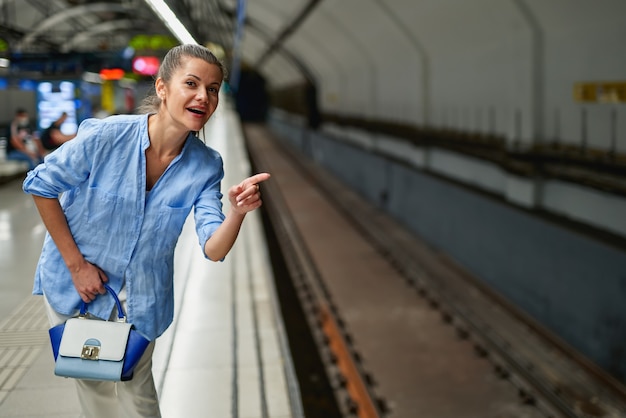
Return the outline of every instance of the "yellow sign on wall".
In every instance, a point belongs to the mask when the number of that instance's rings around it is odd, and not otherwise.
[[[573,92],[575,101],[585,103],[626,103],[626,82],[582,82],[574,84],[574,90]]]
[[[113,81],[108,80],[103,82],[101,90],[101,108],[111,113],[115,112],[115,94]]]

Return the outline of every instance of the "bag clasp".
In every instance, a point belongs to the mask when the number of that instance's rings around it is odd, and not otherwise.
[[[99,356],[100,346],[85,344],[82,349],[81,355],[81,359],[90,360],[99,360]]]

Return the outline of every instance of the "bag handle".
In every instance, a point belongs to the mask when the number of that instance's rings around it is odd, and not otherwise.
[[[103,283],[104,287],[108,292],[115,300],[118,312],[118,317],[117,322],[126,322],[126,318],[120,301],[115,291],[108,285]],[[79,318],[84,318],[87,312],[87,308],[89,304],[83,301],[80,310]]]

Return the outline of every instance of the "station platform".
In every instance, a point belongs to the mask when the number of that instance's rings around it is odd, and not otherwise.
[[[272,272],[259,213],[254,212],[247,215],[236,245],[223,262],[217,264],[202,257],[190,216],[177,245],[175,260],[175,282],[176,308],[174,322],[157,343],[153,358],[153,370],[163,417],[303,417],[300,395],[275,291]],[[45,232],[31,198],[21,192],[20,179],[0,185],[0,315],[0,417],[82,417],[73,380],[54,376],[53,358],[48,338],[48,325],[41,297],[30,295],[35,267]],[[231,104],[222,97],[222,103],[203,131],[207,144],[221,153],[225,164],[224,190],[251,174],[240,125]]]

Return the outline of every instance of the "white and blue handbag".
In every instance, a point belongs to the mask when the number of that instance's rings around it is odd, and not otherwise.
[[[91,380],[126,381],[132,379],[134,369],[150,342],[137,332],[131,323],[127,323],[119,298],[108,285],[104,285],[110,295],[115,299],[119,317],[114,321],[107,321],[87,316],[87,304],[83,302],[81,308],[79,317],[68,320],[63,324],[53,327],[49,331],[55,362],[55,375],[60,376]]]

